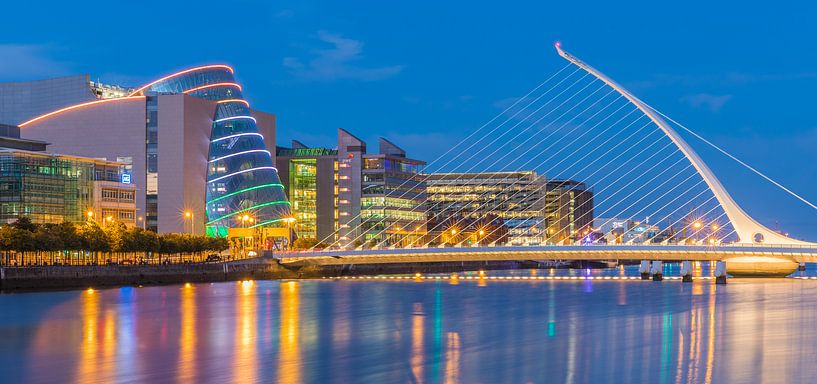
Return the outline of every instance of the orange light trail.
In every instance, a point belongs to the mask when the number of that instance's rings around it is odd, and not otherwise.
[[[221,68],[229,70],[232,73],[234,73],[234,69],[228,65],[218,64],[213,65],[209,65],[191,68],[186,70],[180,71],[164,77],[154,81],[132,92],[129,96],[132,96],[140,93],[151,86],[155,84],[174,77],[192,72],[206,69]]]
[[[230,82],[223,82],[221,83],[216,83],[205,85],[187,90],[182,93],[186,94],[191,93],[197,91],[210,88],[222,86],[232,86],[237,87],[239,91],[243,89],[242,88],[238,83]]]
[[[98,100],[74,105],[67,107],[51,112],[45,114],[19,124],[19,127],[25,127],[25,126],[43,119],[67,112],[73,110],[79,109],[88,106],[105,103],[118,101],[138,99],[144,99],[146,96],[130,96],[124,97],[110,99]]]
[[[220,100],[216,102],[219,104],[231,102],[239,102],[244,104],[248,107],[250,106],[248,101],[241,99],[226,99],[224,100]]]

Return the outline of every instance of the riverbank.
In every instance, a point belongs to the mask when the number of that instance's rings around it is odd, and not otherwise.
[[[130,286],[139,286],[249,280],[295,279],[388,274],[429,273],[447,273],[471,270],[493,270],[527,268],[549,268],[553,265],[532,262],[504,262],[428,263],[328,266],[322,267],[312,266],[293,268],[282,265],[274,258],[262,257],[231,262],[125,266],[115,265],[93,266],[47,266],[0,268],[0,293],[18,292],[62,290]]]

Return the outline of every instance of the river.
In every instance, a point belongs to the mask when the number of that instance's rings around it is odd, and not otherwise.
[[[0,295],[0,375],[2,382],[71,383],[121,382],[148,383],[239,383],[262,382],[293,383],[551,383],[674,383],[815,382],[817,378],[817,280],[785,279],[730,279],[726,286],[702,279],[695,282],[585,279],[589,276],[636,276],[636,267],[603,270],[540,270],[488,271],[485,276],[576,276],[577,280],[493,280],[466,273],[455,279],[348,280],[253,281]],[[710,274],[706,268],[697,270],[698,275]]]

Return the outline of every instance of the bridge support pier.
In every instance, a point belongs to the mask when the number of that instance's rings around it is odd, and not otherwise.
[[[639,272],[642,280],[649,280],[650,276],[650,261],[646,260],[642,260],[639,267]]]
[[[663,262],[661,261],[653,261],[652,264],[651,268],[652,280],[655,281],[662,281],[663,279]]]
[[[716,280],[716,284],[726,284],[727,282],[726,278],[727,272],[726,262],[722,261],[717,261],[714,273]]]
[[[682,282],[692,282],[692,262],[690,261],[683,261],[681,264],[681,270]]]

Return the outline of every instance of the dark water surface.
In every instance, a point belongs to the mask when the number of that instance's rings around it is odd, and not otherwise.
[[[588,383],[592,382],[665,383],[817,382],[817,280],[781,279],[731,279],[728,285],[716,285],[711,281],[675,282],[583,280],[569,281],[423,280],[351,280],[263,281],[41,293],[2,294],[0,298],[0,381],[7,383],[34,382],[51,383],[139,382],[150,383],[302,382],[325,383],[426,383],[449,382],[484,383]],[[529,276],[549,273],[541,271],[488,272]],[[634,274],[631,268],[592,273],[609,275]],[[585,271],[561,272],[583,275]]]

